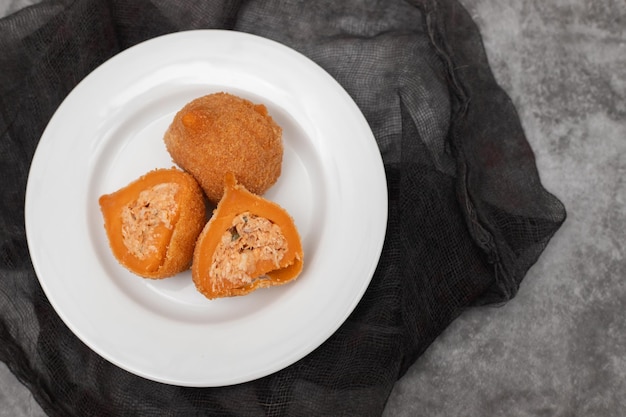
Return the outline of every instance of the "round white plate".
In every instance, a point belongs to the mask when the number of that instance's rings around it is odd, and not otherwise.
[[[248,381],[271,374],[301,359],[325,341],[348,317],[366,290],[378,262],[386,230],[387,212],[387,189],[382,161],[374,136],[356,104],[332,77],[304,56],[274,41],[235,31],[203,30],[176,33],[152,39],[122,52],[96,69],[71,92],[51,119],[41,139],[32,162],[26,194],[25,218],[28,242],[34,267],[47,297],[64,322],[87,345],[107,360],[133,373],[155,381],[184,386],[220,386]],[[97,197],[115,191],[153,168],[173,166],[161,138],[177,110],[193,98],[224,90],[265,105],[282,129],[285,149],[282,176],[265,196],[283,206],[293,216],[303,241],[305,268],[297,280],[287,285],[258,291],[243,297],[209,300],[196,291],[189,272],[161,281],[142,279],[121,267],[110,252]]]

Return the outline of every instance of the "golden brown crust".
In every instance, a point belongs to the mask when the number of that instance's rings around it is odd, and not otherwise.
[[[203,192],[197,182],[187,173],[184,182],[184,192],[186,196],[184,200],[185,205],[181,209],[178,221],[174,228],[168,249],[166,253],[166,257],[158,272],[153,278],[159,278],[172,276],[190,268],[196,241],[206,222],[206,209]]]
[[[223,195],[225,174],[229,172],[234,173],[240,183],[253,193],[262,195],[274,184],[280,175],[283,155],[282,130],[273,120],[264,105],[258,105],[234,95],[222,92],[203,96],[188,103],[177,113],[164,136],[164,142],[174,162],[195,177],[211,202],[217,204]]]

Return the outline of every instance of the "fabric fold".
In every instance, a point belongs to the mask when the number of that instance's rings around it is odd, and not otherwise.
[[[200,2],[182,6],[165,0],[139,1],[52,0],[23,10],[0,21],[0,175],[11,180],[3,182],[0,209],[0,357],[23,382],[48,414],[68,416],[245,415],[253,416],[380,415],[393,385],[455,318],[471,305],[505,302],[515,295],[522,279],[566,217],[563,205],[542,187],[533,156],[510,98],[494,82],[476,25],[457,0],[376,1],[372,0],[320,1],[289,0]],[[296,49],[327,70],[349,93],[370,123],[383,158],[389,191],[387,236],[376,272],[366,293],[346,322],[320,347],[296,363],[269,376],[243,384],[214,388],[185,388],[153,382],[134,375],[104,360],[80,341],[61,320],[44,295],[29,258],[24,227],[24,199],[30,161],[47,122],[72,88],[101,63],[139,42],[166,33],[191,29],[230,29],[261,35]]]

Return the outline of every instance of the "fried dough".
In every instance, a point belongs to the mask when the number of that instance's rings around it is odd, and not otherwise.
[[[253,193],[263,195],[280,177],[283,153],[282,130],[269,114],[266,107],[228,93],[221,92],[207,95],[193,100],[183,107],[175,116],[164,136],[166,147],[174,162],[179,166],[194,176],[211,202],[217,204],[223,195],[225,175],[230,172],[234,174],[240,183]]]
[[[170,169],[155,169],[113,193],[103,195],[98,199],[104,220],[104,225],[112,252],[120,264],[139,276],[156,279],[170,277],[189,268],[193,255],[196,240],[206,222],[206,210],[202,191],[192,175],[175,168]]]
[[[229,174],[225,179],[225,192],[211,218],[199,236],[195,247],[192,268],[192,279],[199,292],[209,299],[246,295],[258,289],[286,284],[296,279],[302,271],[304,255],[300,236],[293,219],[286,210],[277,204],[252,193],[238,183],[233,175]]]

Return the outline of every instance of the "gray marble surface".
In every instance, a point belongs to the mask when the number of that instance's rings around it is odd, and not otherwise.
[[[384,416],[513,416],[626,416],[626,182],[626,3],[622,0],[461,0],[481,29],[488,55],[496,78],[513,99],[534,152],[544,186],[564,202],[569,217],[522,284],[519,295],[504,306],[470,309],[455,321],[397,383],[389,399]],[[45,416],[28,391],[0,363],[0,417]],[[0,15],[5,15],[38,0],[0,0]]]

